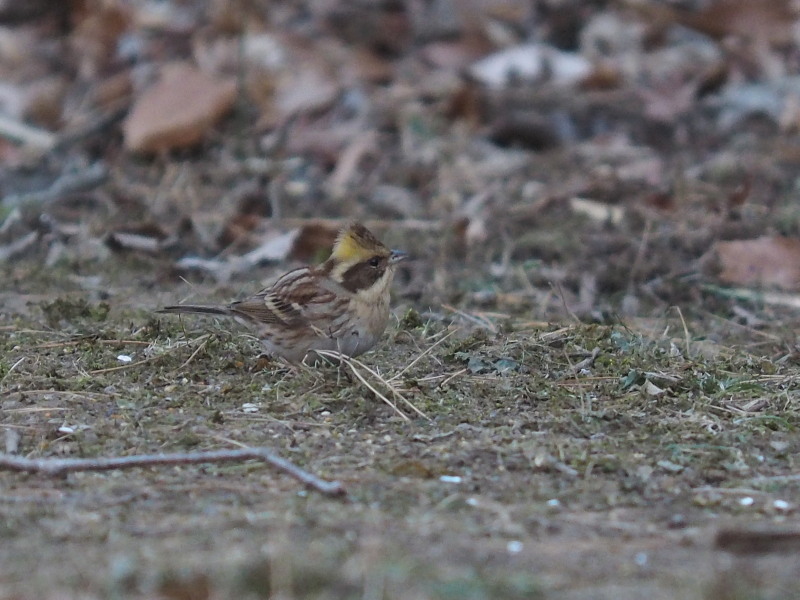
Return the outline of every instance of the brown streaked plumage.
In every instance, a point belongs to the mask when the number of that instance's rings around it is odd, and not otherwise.
[[[356,356],[371,348],[380,338],[388,322],[390,288],[396,264],[407,257],[405,253],[389,249],[360,223],[352,223],[341,230],[328,260],[316,267],[302,267],[285,273],[275,283],[249,298],[226,305],[178,305],[165,307],[156,312],[169,313],[195,313],[228,316],[252,329],[270,353],[298,363],[316,350],[338,351],[348,356]]]

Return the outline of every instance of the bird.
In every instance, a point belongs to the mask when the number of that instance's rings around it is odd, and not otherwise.
[[[305,266],[291,270],[280,276],[274,283],[248,298],[225,305],[204,305],[186,304],[166,306],[155,312],[162,313],[192,313],[230,317],[255,333],[269,354],[296,364],[320,360],[316,350],[337,352],[348,357],[358,356],[370,349],[379,341],[388,323],[390,314],[390,288],[398,263],[408,258],[407,252],[391,250],[362,224],[354,221],[343,226],[337,236],[329,258],[319,266]]]

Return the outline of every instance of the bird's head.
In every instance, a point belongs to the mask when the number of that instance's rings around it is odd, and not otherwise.
[[[368,299],[374,296],[376,298],[384,293],[391,283],[396,264],[408,257],[405,252],[389,249],[362,224],[355,222],[344,226],[339,233],[327,264],[330,270],[330,277],[339,283],[348,291]]]

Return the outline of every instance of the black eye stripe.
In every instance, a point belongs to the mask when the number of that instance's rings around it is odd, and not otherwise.
[[[349,291],[354,292],[359,290],[368,288],[378,281],[385,271],[385,267],[380,264],[380,258],[378,267],[373,267],[370,260],[354,265],[347,270],[343,275],[341,284]]]
[[[376,256],[371,258],[368,262],[370,266],[374,267],[378,267],[380,263],[380,257]]]

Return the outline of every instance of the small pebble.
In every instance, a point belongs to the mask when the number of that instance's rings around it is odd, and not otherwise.
[[[781,499],[773,500],[773,507],[778,510],[783,511],[788,511],[791,507],[790,503],[786,501]]]
[[[440,476],[439,480],[444,483],[461,483],[463,479],[459,476],[441,475],[443,476]]]
[[[506,546],[507,550],[510,554],[515,554],[521,552],[523,548],[523,543],[517,540],[513,540],[508,542]]]

